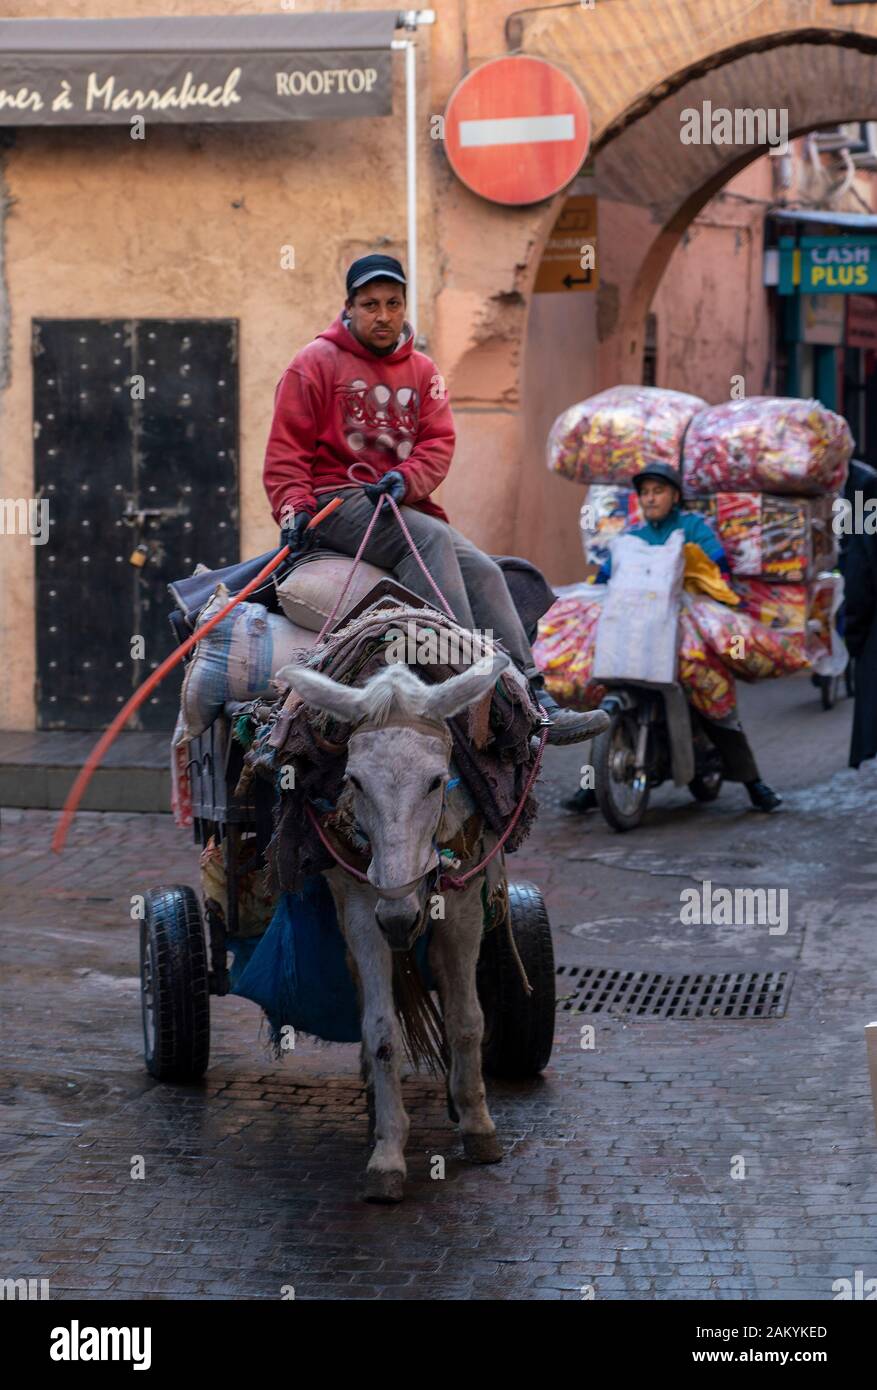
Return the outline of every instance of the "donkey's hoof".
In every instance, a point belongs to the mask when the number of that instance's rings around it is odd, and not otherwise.
[[[478,1133],[464,1133],[462,1137],[465,1156],[472,1162],[480,1164],[490,1164],[500,1162],[504,1156],[503,1149],[496,1134]]]
[[[366,1171],[364,1197],[366,1201],[371,1203],[394,1204],[402,1201],[404,1192],[404,1174],[396,1170],[387,1170],[375,1169]]]

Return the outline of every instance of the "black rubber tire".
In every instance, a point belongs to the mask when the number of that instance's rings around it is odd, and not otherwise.
[[[553,1049],[556,1001],[554,955],[549,920],[540,890],[531,882],[509,883],[509,897],[514,940],[534,993],[527,997],[518,968],[511,951],[506,928],[502,924],[493,928],[484,935],[477,971],[477,987],[485,1022],[482,1056],[484,1071],[497,1078],[524,1079],[536,1077],[548,1064]]]
[[[692,794],[697,801],[705,803],[715,801],[720,793],[723,779],[718,773],[708,778],[698,773],[688,785]]]
[[[650,787],[646,786],[637,810],[627,814],[616,803],[612,795],[612,781],[610,773],[610,760],[613,736],[617,727],[626,716],[614,706],[610,711],[611,721],[608,727],[593,740],[593,760],[596,796],[600,811],[610,827],[620,832],[635,829],[641,822],[648,806]]]
[[[194,1081],[202,1078],[209,1061],[210,1026],[208,961],[199,901],[194,891],[186,886],[169,886],[147,892],[145,916],[141,926],[141,992],[145,1064],[151,1075],[161,1081]]]

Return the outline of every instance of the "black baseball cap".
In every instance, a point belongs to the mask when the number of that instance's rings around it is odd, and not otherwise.
[[[352,263],[348,269],[346,277],[346,287],[348,299],[359,288],[374,279],[388,279],[397,281],[403,285],[407,285],[404,270],[398,259],[379,253],[374,253],[359,258]]]
[[[678,470],[667,464],[657,462],[648,464],[631,479],[638,493],[642,483],[647,479],[653,479],[668,483],[677,488],[681,496],[683,489],[681,476]]]

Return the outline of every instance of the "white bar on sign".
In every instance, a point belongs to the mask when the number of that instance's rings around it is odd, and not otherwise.
[[[460,139],[461,147],[508,145],[554,141],[569,141],[575,139],[575,118],[573,114],[560,115],[467,120],[460,121]]]

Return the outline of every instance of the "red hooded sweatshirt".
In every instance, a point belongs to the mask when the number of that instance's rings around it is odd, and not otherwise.
[[[448,473],[455,443],[455,427],[443,381],[430,357],[413,349],[413,332],[406,322],[399,345],[387,356],[378,356],[358,341],[340,317],[294,357],[277,386],[274,413],[262,477],[274,518],[280,525],[283,509],[315,511],[329,499],[325,494],[356,481],[369,481],[368,469],[357,470],[353,481],[346,470],[358,460],[371,464],[378,478],[391,469],[399,472],[406,482],[405,504],[446,521],[446,513],[429,496]]]

